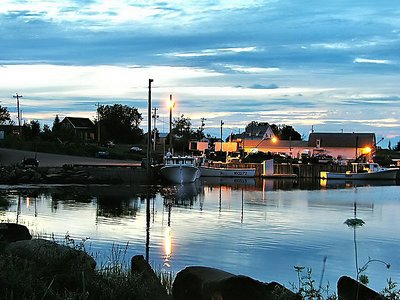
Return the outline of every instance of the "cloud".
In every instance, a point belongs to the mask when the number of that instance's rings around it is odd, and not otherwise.
[[[229,70],[232,70],[236,72],[243,73],[249,73],[258,74],[265,73],[276,72],[280,70],[279,68],[275,67],[257,67],[238,65],[226,65],[223,67]]]
[[[279,86],[273,83],[268,85],[255,84],[249,87],[251,89],[278,89],[279,87]]]
[[[392,64],[392,61],[383,59],[371,59],[361,58],[357,58],[352,62],[356,63],[360,63],[360,64],[364,63],[371,64]]]

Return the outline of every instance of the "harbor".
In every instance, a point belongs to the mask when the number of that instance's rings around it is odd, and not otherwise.
[[[297,276],[293,266],[311,267],[313,276],[320,279],[325,256],[326,260],[324,283],[335,284],[340,276],[355,274],[353,229],[344,224],[345,220],[354,216],[365,221],[366,225],[357,229],[358,259],[363,263],[371,257],[383,260],[393,265],[389,269],[378,264],[371,264],[365,273],[369,278],[371,288],[380,291],[386,284],[387,277],[400,282],[400,269],[396,263],[400,258],[396,247],[400,242],[398,236],[393,234],[393,228],[400,226],[397,216],[399,185],[379,182],[341,183],[325,187],[315,184],[310,180],[259,178],[225,178],[207,177],[188,184],[116,185],[57,185],[53,186],[35,185],[2,186],[0,192],[9,199],[9,206],[1,211],[0,220],[29,225],[30,232],[51,235],[57,240],[63,240],[67,234],[76,241],[89,238],[84,244],[96,255],[97,265],[105,265],[115,249],[127,249],[124,257],[128,260],[135,255],[142,254],[153,264],[161,269],[175,274],[189,265],[204,265],[237,274],[242,274],[266,282],[276,281],[286,285],[296,280]]]

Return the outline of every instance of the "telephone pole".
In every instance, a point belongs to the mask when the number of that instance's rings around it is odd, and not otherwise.
[[[100,134],[100,116],[99,109],[100,105],[99,102],[96,104],[95,105],[97,108],[97,124],[98,130],[97,137],[98,143],[99,145],[101,141]]]
[[[23,97],[23,96],[18,94],[17,92],[16,95],[12,97],[17,99],[17,113],[18,119],[19,135],[21,139],[22,136],[21,123],[20,110],[20,106],[19,99]]]
[[[172,98],[172,94],[170,94],[169,109],[169,151],[172,155],[173,153],[173,149],[172,142],[173,144],[172,131],[172,109],[174,105],[173,99]]]

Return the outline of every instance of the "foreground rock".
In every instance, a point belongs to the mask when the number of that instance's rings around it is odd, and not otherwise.
[[[161,300],[169,299],[166,288],[161,284],[160,280],[154,271],[148,263],[144,258],[143,255],[137,255],[132,257],[131,262],[131,271],[136,274],[142,277],[142,278],[146,283],[153,290],[155,297]]]
[[[352,300],[356,299],[363,300],[384,300],[388,298],[386,298],[375,291],[371,289],[365,285],[347,276],[342,276],[338,281],[337,288],[338,292],[338,296],[340,300]]]
[[[0,223],[0,242],[13,242],[21,240],[29,240],[32,238],[27,227],[19,224],[11,223]]]
[[[193,267],[188,267],[178,273],[174,282],[172,292],[174,300],[184,300],[188,299],[195,300],[236,300],[249,299],[256,300],[299,299],[297,295],[275,282],[269,284],[258,281],[246,276],[236,275],[217,269],[206,267],[195,266]]]
[[[73,290],[77,287],[81,286],[83,282],[88,282],[94,276],[96,263],[93,258],[84,252],[50,241],[42,239],[34,239],[30,240],[23,240],[9,243],[3,248],[2,257],[13,257],[15,260],[15,268],[23,270],[35,277],[42,278],[44,282],[51,282],[53,286],[57,286]]]

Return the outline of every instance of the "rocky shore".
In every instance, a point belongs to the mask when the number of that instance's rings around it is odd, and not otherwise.
[[[17,165],[12,166],[0,166],[0,183],[5,184],[22,184],[26,183],[45,184],[86,184],[109,183],[121,183],[117,178],[110,178],[104,177],[102,178],[93,176],[87,169],[83,169],[72,165],[65,165],[62,167],[42,167],[38,168],[34,167],[24,167]]]
[[[300,290],[295,292],[276,282],[264,283],[244,275],[237,275],[217,269],[203,266],[189,266],[178,273],[169,292],[161,283],[160,279],[142,255],[134,256],[131,261],[131,272],[124,272],[116,266],[111,267],[101,274],[96,268],[96,263],[93,258],[81,249],[73,248],[43,239],[32,239],[27,226],[11,223],[0,223],[0,287],[1,285],[0,297],[16,297],[20,299],[71,299],[136,299],[211,300],[233,300],[250,299],[255,300],[326,299],[319,295],[319,290],[310,290],[306,297]],[[398,298],[386,298],[366,286],[347,276],[342,276],[337,282],[337,293],[325,298],[330,300],[337,299],[343,300],[394,299]],[[112,284],[119,286],[116,290],[111,288]],[[59,295],[68,295],[63,298]],[[123,282],[121,289],[121,278]]]

